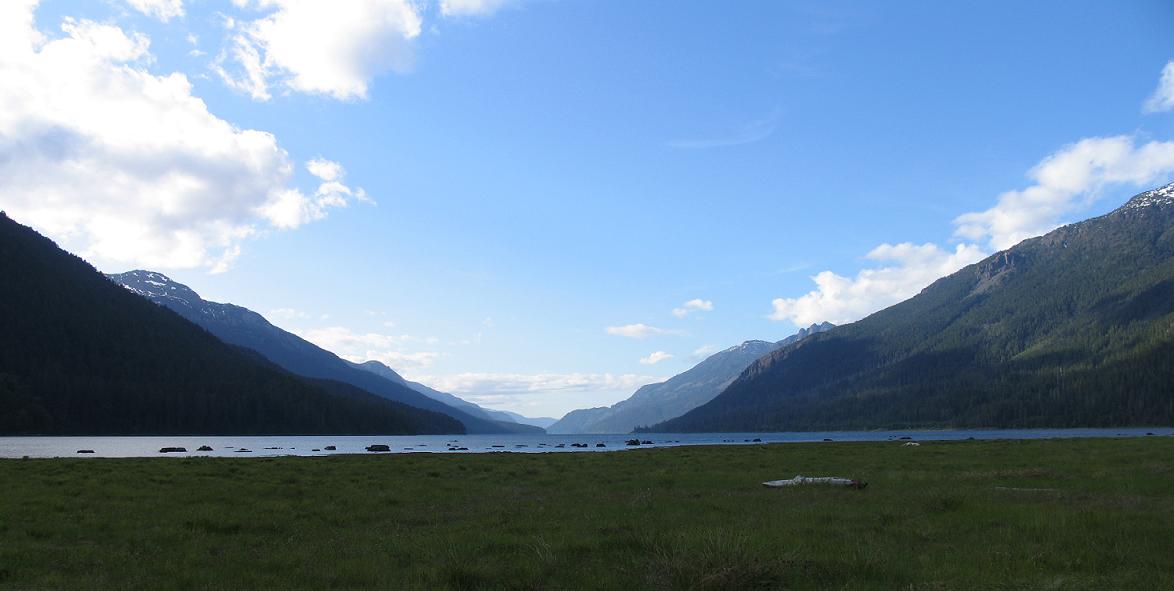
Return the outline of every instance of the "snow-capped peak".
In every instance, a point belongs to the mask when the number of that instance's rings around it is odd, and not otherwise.
[[[174,281],[162,273],[144,270],[135,270],[124,273],[109,275],[110,278],[130,291],[150,299],[157,298],[173,298],[190,304],[194,304],[200,301],[199,296],[187,286]]]
[[[737,345],[736,345],[725,350],[725,352],[740,352],[752,348],[756,348],[764,346],[771,346],[772,343],[760,340],[749,340]]]
[[[1144,192],[1132,198],[1125,206],[1125,208],[1136,209],[1158,205],[1169,205],[1174,204],[1174,182],[1163,187]]]

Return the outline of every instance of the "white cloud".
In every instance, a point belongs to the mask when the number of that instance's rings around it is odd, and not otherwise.
[[[394,369],[419,369],[429,367],[440,357],[440,353],[431,351],[404,351],[409,344],[435,344],[437,339],[416,337],[409,335],[388,335],[370,332],[364,333],[356,332],[341,326],[332,326],[324,328],[296,331],[299,336],[345,359],[355,362],[377,360]]]
[[[1113,136],[1088,138],[1064,147],[1035,166],[1027,175],[1036,183],[1026,189],[1007,192],[999,196],[996,205],[986,211],[967,213],[956,218],[956,235],[969,241],[987,241],[994,250],[1006,249],[1027,238],[1046,233],[1061,224],[1067,216],[1088,205],[1104,187],[1116,184],[1139,186],[1150,185],[1174,173],[1174,142],[1153,141],[1137,146],[1132,136]]]
[[[897,263],[890,266],[861,270],[854,279],[828,271],[821,272],[812,278],[818,288],[798,298],[778,298],[772,301],[773,312],[769,317],[774,320],[788,320],[799,327],[825,321],[841,324],[857,320],[871,313],[909,298],[934,281],[982,258],[985,254],[979,247],[972,245],[958,245],[953,252],[946,251],[933,244],[914,245],[910,242],[894,245],[882,244],[868,254],[867,258],[874,261],[887,261]]]
[[[385,351],[359,356],[352,356],[346,357],[351,361],[358,363],[369,360],[376,360],[389,367],[398,369],[402,368],[411,369],[426,368],[432,366],[439,357],[441,353],[426,351],[409,353],[393,351]]]
[[[407,379],[423,383],[438,390],[453,393],[468,401],[490,408],[513,410],[531,416],[560,416],[573,409],[613,404],[630,396],[633,391],[643,385],[664,381],[665,377],[645,376],[632,374],[588,373],[463,373],[447,376],[404,374]]]
[[[639,363],[646,365],[653,365],[662,361],[673,358],[672,354],[662,351],[655,351],[647,356],[640,358]]]
[[[297,92],[326,95],[342,100],[367,98],[369,81],[375,76],[388,70],[404,72],[411,68],[414,57],[413,40],[421,33],[422,21],[416,3],[410,0],[338,0],[331,2],[312,0],[242,0],[237,5],[272,12],[253,21],[230,20],[225,23],[235,29],[230,49],[220,55],[214,68],[231,87],[248,92],[255,100],[269,100],[271,86],[275,82]],[[231,57],[236,63],[237,73],[229,72],[224,63]]]
[[[326,217],[329,207],[347,207],[349,198],[369,204],[375,204],[362,188],[352,189],[341,182],[345,175],[345,171],[339,163],[322,159],[307,161],[306,168],[311,174],[323,181],[312,196],[307,196],[297,190],[288,190],[279,192],[257,210],[275,226],[279,228],[295,228],[306,223]]]
[[[310,318],[309,314],[293,308],[278,308],[269,311],[268,315],[270,319],[287,320],[306,319]]]
[[[1163,69],[1159,84],[1154,92],[1143,105],[1143,111],[1147,113],[1164,112],[1174,109],[1174,60],[1168,62]]]
[[[512,0],[440,0],[440,7],[441,14],[446,17],[485,16],[490,15],[506,5],[512,2]]]
[[[362,188],[352,189],[340,181],[346,175],[344,170],[338,163],[322,159],[307,161],[306,168],[311,174],[323,181],[312,196],[308,196],[297,190],[284,190],[276,193],[257,210],[277,228],[293,228],[326,217],[329,207],[346,207],[350,198],[367,203],[375,203]]]
[[[204,55],[200,48],[200,38],[194,33],[188,33],[187,39],[191,46],[191,48],[188,54],[192,58],[200,58],[200,56]]]
[[[772,320],[789,320],[800,327],[823,320],[839,324],[853,321],[912,296],[933,281],[983,257],[989,251],[1006,249],[1025,239],[1048,232],[1094,201],[1104,188],[1115,185],[1146,187],[1168,180],[1174,172],[1174,142],[1152,141],[1139,145],[1131,135],[1087,138],[1062,148],[1036,165],[1027,175],[1036,183],[1025,189],[1003,193],[989,210],[964,214],[955,218],[956,236],[970,242],[957,245],[952,253],[932,244],[918,246],[908,243],[879,246],[867,255],[870,260],[896,262],[886,267],[865,269],[851,279],[826,270],[813,277],[818,289],[798,298],[780,298],[773,301]]]
[[[591,373],[540,373],[532,374],[510,373],[462,373],[448,376],[414,376],[410,379],[425,383],[438,390],[458,394],[520,394],[595,391],[630,391],[647,384],[663,381],[664,378],[631,374]]]
[[[345,171],[339,163],[321,158],[317,158],[306,162],[306,167],[309,172],[324,182],[341,181],[345,173]]]
[[[679,331],[668,330],[640,323],[627,325],[608,327],[606,329],[607,334],[617,336],[639,339],[643,339],[657,335],[662,335],[679,334]]]
[[[184,16],[183,0],[127,0],[128,4],[140,12],[148,16],[167,22],[172,18],[180,17]]]
[[[411,341],[412,337],[405,335],[387,335],[375,333],[359,333],[340,326],[333,326],[316,329],[312,329],[300,332],[300,336],[318,345],[337,353],[350,352],[358,348],[395,348]]]
[[[247,37],[238,34],[232,41],[231,51],[227,50],[222,50],[210,67],[231,88],[238,91],[248,93],[254,100],[267,101],[271,98],[268,85],[269,74],[262,62],[262,56],[256,45],[248,41]],[[237,63],[239,71],[235,73],[230,72],[225,66],[225,62],[230,53],[232,57]],[[234,26],[234,21],[228,19],[228,26]]]
[[[0,3],[0,126],[0,206],[17,220],[33,225],[68,248],[100,264],[154,268],[204,268],[223,272],[240,253],[242,241],[271,227],[290,228],[325,215],[326,208],[341,205],[349,198],[346,192],[307,196],[290,185],[293,166],[271,133],[239,128],[211,113],[183,74],[154,75],[146,69],[152,61],[148,37],[90,21],[65,19],[60,38],[46,38],[34,26],[35,1]]]
[[[693,299],[686,302],[681,306],[672,310],[672,314],[678,318],[684,318],[690,313],[696,311],[711,311],[714,309],[712,301],[699,299]]]

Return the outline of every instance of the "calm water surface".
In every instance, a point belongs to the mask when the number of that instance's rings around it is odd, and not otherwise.
[[[369,444],[387,444],[393,453],[484,453],[601,452],[638,449],[624,445],[626,440],[637,437],[654,442],[639,448],[696,445],[756,445],[776,443],[835,441],[903,441],[903,437],[918,441],[943,441],[969,439],[1039,439],[1046,438],[1174,436],[1174,428],[1140,428],[1136,429],[1043,429],[997,430],[895,431],[771,433],[655,434],[631,435],[432,435],[410,436],[150,436],[112,437],[0,437],[0,458],[99,457],[145,457],[156,456],[179,457],[204,456],[237,457],[310,456],[363,453]],[[158,451],[164,447],[184,447],[188,452],[163,454]],[[213,451],[197,452],[198,447],[207,445]],[[93,450],[94,454],[77,454],[78,450]],[[336,451],[324,451],[330,445],[337,447]],[[571,447],[582,443],[588,447]]]

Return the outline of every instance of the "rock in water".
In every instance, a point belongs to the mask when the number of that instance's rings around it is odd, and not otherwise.
[[[187,453],[186,447],[164,447],[159,450],[159,453]]]
[[[387,445],[380,444],[376,444],[365,447],[368,452],[390,452],[390,447]]]

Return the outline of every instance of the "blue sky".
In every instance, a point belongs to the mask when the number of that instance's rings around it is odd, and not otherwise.
[[[777,340],[814,321],[848,322],[914,294],[932,280],[1025,237],[1111,209],[1139,190],[1174,180],[1174,6],[1167,2],[792,2],[661,2],[541,0],[354,1],[305,5],[292,0],[112,0],[81,2],[19,0],[6,6],[0,106],[0,206],[110,272],[143,267],[162,271],[214,300],[240,304],[347,357],[381,359],[404,374],[487,406],[549,417],[626,398],[638,385],[680,373],[708,353],[750,339]]]

